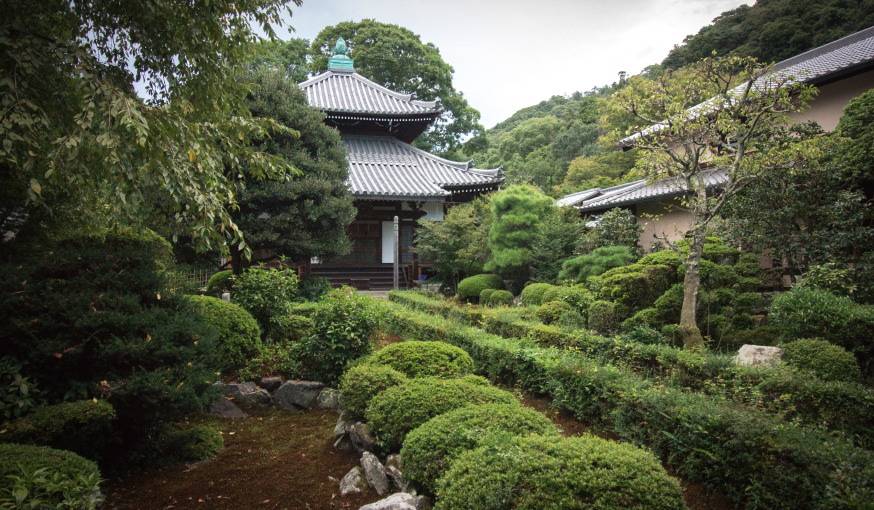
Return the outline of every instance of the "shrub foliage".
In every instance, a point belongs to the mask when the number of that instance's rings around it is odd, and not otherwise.
[[[474,368],[473,362],[469,355],[464,350],[445,342],[423,341],[405,341],[388,345],[377,351],[367,358],[366,363],[388,366],[412,378],[428,376],[434,376],[444,378],[455,378],[472,373]]]

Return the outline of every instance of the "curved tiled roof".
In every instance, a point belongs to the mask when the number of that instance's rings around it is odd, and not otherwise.
[[[343,135],[349,166],[349,185],[355,198],[381,199],[385,198],[442,199],[450,195],[452,189],[459,188],[473,190],[490,188],[503,181],[500,169],[486,170],[474,169],[469,162],[456,162],[444,159],[419,149],[390,136]]]
[[[298,85],[304,92],[310,105],[328,113],[332,112],[386,115],[409,115],[422,114],[435,115],[443,111],[437,101],[424,101],[415,99],[415,95],[398,93],[374,82],[355,72],[338,72],[328,70]]]

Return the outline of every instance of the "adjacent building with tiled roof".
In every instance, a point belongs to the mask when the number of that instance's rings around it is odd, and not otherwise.
[[[874,26],[866,29],[787,59],[774,65],[773,72],[781,73],[816,86],[819,92],[807,109],[793,115],[793,122],[816,121],[824,130],[834,130],[849,100],[874,87]],[[607,210],[618,207],[630,209],[637,215],[643,227],[639,244],[647,250],[664,241],[673,242],[683,237],[691,225],[691,214],[683,207],[682,198],[687,192],[684,183],[677,179],[664,179],[654,182],[639,180],[608,188],[586,189],[560,198],[557,202],[560,206],[575,207],[583,214],[595,216]],[[704,174],[707,185],[717,189],[727,182],[727,173],[719,169],[712,169]],[[636,138],[661,128],[657,123],[622,140],[621,145],[632,146]],[[692,113],[706,111],[706,103],[690,109]]]
[[[313,273],[326,275],[335,283],[347,283],[363,288],[383,288],[391,284],[391,268],[395,259],[393,217],[399,218],[399,262],[408,267],[408,277],[420,267],[411,248],[417,221],[422,218],[442,220],[446,208],[455,203],[471,200],[479,194],[496,189],[504,179],[500,169],[477,169],[469,162],[450,161],[414,147],[411,142],[429,127],[444,112],[439,102],[418,100],[415,95],[393,91],[357,73],[342,38],[336,44],[326,71],[299,84],[310,105],[324,111],[326,123],[338,129],[346,148],[349,168],[348,185],[356,201],[357,215],[348,231],[352,244],[352,253],[338,260],[324,261],[313,266]]]

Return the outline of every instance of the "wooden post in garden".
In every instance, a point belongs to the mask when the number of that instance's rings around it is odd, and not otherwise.
[[[399,249],[399,218],[396,214],[393,218],[393,289],[397,290],[399,287],[399,258],[400,254]]]

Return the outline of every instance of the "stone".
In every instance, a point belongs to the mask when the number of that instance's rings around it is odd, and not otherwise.
[[[326,409],[335,410],[339,409],[339,394],[338,390],[330,388],[324,388],[318,395],[316,402],[316,407],[319,409]]]
[[[428,496],[420,495],[416,497],[416,502],[415,504],[416,510],[431,510],[433,507],[433,501]]]
[[[221,295],[221,299],[226,302],[230,302],[231,300],[231,294],[228,292],[223,292]]]
[[[264,389],[260,387],[253,382],[233,383],[222,383],[218,382],[214,384],[217,386],[224,396],[233,400],[237,403],[246,406],[260,406],[269,405],[271,402],[270,394]]]
[[[360,463],[363,470],[368,484],[376,491],[378,495],[383,496],[389,492],[389,483],[384,466],[375,455],[370,452],[363,452]]]
[[[783,350],[778,347],[744,344],[739,350],[734,359],[735,364],[742,366],[771,367],[780,363],[782,359]]]
[[[246,418],[248,415],[243,411],[233,402],[229,399],[225,397],[221,397],[210,405],[209,414],[223,418],[231,419]]]
[[[266,377],[262,377],[257,384],[269,392],[275,391],[283,382],[281,377],[277,376],[268,376]]]
[[[283,383],[273,394],[273,400],[276,405],[284,409],[291,410],[310,409],[314,407],[317,398],[324,386],[321,382],[309,381],[290,380]]]
[[[408,493],[401,492],[395,493],[381,500],[360,507],[359,510],[417,510],[418,498]]]
[[[333,438],[336,438],[340,436],[346,435],[353,424],[349,421],[347,419],[342,413],[338,418],[338,420],[333,430],[332,435]]]
[[[391,454],[387,456],[385,463],[386,467],[392,466],[396,468],[400,471],[403,469],[402,458],[400,454]]]
[[[367,424],[361,422],[357,422],[347,429],[349,437],[354,448],[359,452],[366,452],[374,451],[376,447],[376,442],[369,429]]]
[[[355,466],[340,480],[339,485],[340,495],[345,496],[351,494],[358,494],[367,488],[367,484],[365,480],[363,471],[360,466]]]
[[[336,438],[333,443],[333,448],[342,451],[352,451],[355,449],[348,435],[343,435]]]
[[[395,466],[385,465],[385,472],[388,478],[391,482],[394,487],[403,492],[407,492],[409,488],[407,482],[404,478],[402,472]]]

